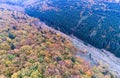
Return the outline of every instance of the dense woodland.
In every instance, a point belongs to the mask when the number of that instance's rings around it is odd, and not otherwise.
[[[74,47],[69,39],[63,36],[61,35],[63,34],[58,33],[51,29],[50,29],[43,24],[38,21],[38,19],[32,18],[23,13],[9,10],[4,10],[3,8],[1,9],[0,10],[0,78],[80,78],[115,78],[115,74],[109,71],[108,70],[107,66],[102,64],[101,62],[96,66],[91,66],[89,62],[84,60],[78,56],[76,56],[76,51],[78,50]]]
[[[54,7],[55,7],[58,9],[57,11],[53,10],[44,10],[44,11],[40,8],[42,7],[41,5],[43,4],[37,3],[36,5],[29,7],[26,8],[26,13],[32,16],[36,17],[45,22],[50,26],[67,34],[72,35],[72,34],[80,39],[82,39],[86,44],[86,42],[89,43],[98,48],[103,49],[103,48],[111,52],[117,56],[118,57],[120,57],[120,10],[120,6],[119,4],[103,2],[94,4],[88,3],[90,2],[85,2],[76,0],[72,1],[68,1],[64,0],[61,1],[57,0],[53,0],[55,1],[51,1],[51,3],[47,3],[47,5]]]

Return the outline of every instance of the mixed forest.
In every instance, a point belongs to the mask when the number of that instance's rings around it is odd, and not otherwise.
[[[109,71],[108,70],[107,66],[104,65],[100,63],[96,66],[91,66],[89,62],[84,60],[79,56],[76,56],[77,48],[73,46],[70,40],[61,34],[56,32],[53,30],[45,26],[37,19],[30,17],[24,13],[11,10],[5,10],[4,8],[0,8],[0,78],[80,78],[114,78],[116,77],[115,74]]]

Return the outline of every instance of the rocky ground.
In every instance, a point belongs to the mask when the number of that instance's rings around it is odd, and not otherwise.
[[[114,56],[114,55],[107,51],[103,49],[104,50],[102,50],[95,48],[92,46],[91,45],[87,46],[82,42],[84,41],[79,40],[76,38],[71,38],[71,40],[75,46],[79,48],[79,49],[83,51],[83,50],[87,49],[87,53],[84,54],[80,52],[78,52],[78,56],[79,55],[85,59],[90,61],[92,65],[93,64],[94,64],[98,65],[96,64],[100,62],[103,63],[105,65],[107,65],[109,69],[109,71],[113,71],[117,74],[118,78],[120,78],[120,59]]]

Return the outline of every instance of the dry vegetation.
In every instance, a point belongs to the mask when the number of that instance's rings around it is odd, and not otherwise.
[[[40,26],[36,26],[34,23],[36,19],[30,17],[22,13],[19,13],[15,11],[6,10],[0,9],[0,78],[114,78],[114,75],[109,72],[105,67],[100,65],[101,66],[95,67],[90,67],[89,63],[85,61],[79,57],[75,56],[76,49],[67,38],[64,37],[60,34],[53,31],[45,27]]]

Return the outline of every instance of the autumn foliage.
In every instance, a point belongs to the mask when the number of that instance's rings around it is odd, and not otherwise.
[[[0,13],[0,59],[0,78],[2,77],[3,78],[104,78],[106,76],[100,73],[100,77],[95,77],[98,76],[99,69],[90,67],[89,63],[77,56],[75,56],[76,50],[77,49],[73,46],[68,38],[66,38],[59,33],[56,32],[51,29],[50,29],[42,24],[35,25],[38,23],[38,20],[34,18],[32,18],[28,16],[23,13],[17,12],[15,11],[3,10],[1,8]],[[110,78],[111,78],[111,76],[107,77],[105,78]]]

